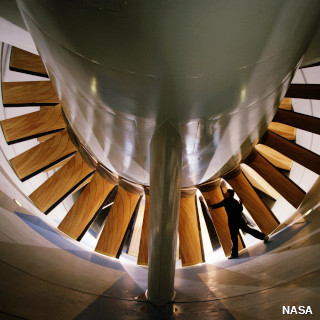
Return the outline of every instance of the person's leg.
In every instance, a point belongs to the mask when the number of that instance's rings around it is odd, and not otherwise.
[[[245,232],[250,234],[256,238],[260,239],[261,240],[268,241],[268,236],[265,234],[257,230],[251,228],[243,221],[242,221],[239,226],[241,230]]]
[[[237,257],[238,255],[238,241],[239,227],[235,225],[229,225],[230,232],[232,244],[231,255],[231,257]]]

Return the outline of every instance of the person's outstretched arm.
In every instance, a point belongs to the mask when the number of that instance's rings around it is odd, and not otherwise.
[[[213,209],[215,209],[220,208],[224,206],[225,200],[222,200],[222,201],[212,205],[209,206]]]

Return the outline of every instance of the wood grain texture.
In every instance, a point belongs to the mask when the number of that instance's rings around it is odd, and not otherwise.
[[[16,173],[20,180],[24,181],[41,172],[53,166],[57,163],[67,158],[74,154],[77,150],[70,140],[68,133],[66,129],[65,129],[50,139],[30,149],[15,157],[10,160],[11,165]]]
[[[319,100],[320,98],[320,84],[291,84],[288,89],[286,95],[286,97],[294,98],[311,99]]]
[[[138,265],[148,265],[148,253],[149,233],[149,203],[150,199],[149,198],[149,194],[145,193],[145,205],[144,216],[143,220],[141,236],[140,240],[138,257],[137,262]]]
[[[271,122],[269,126],[268,125],[268,130],[269,130],[289,140],[295,140],[296,136],[296,128],[293,127],[282,123],[276,122]],[[279,110],[282,111],[284,110]]]
[[[126,190],[120,181],[118,189],[114,202],[108,215],[104,226],[96,247],[94,251],[107,255],[111,257],[116,257],[121,245],[122,241],[124,237],[128,226],[142,193],[139,194],[135,189],[127,188],[131,191]]]
[[[55,131],[55,133],[47,134],[48,135],[38,137],[37,139],[39,142],[43,142],[53,137],[56,133]]]
[[[228,219],[227,214],[224,207],[216,209],[212,209],[209,205],[215,204],[224,200],[223,194],[221,190],[220,183],[214,182],[199,187],[204,198],[208,206],[210,214],[217,236],[225,254],[225,256],[229,256],[231,253],[232,242],[231,241],[231,237],[228,225]],[[239,251],[243,249],[242,238],[239,235],[238,242],[238,247]]]
[[[70,159],[71,158],[67,158],[63,160],[54,165],[49,167],[48,169],[44,170],[44,172],[46,172],[51,171],[51,170],[60,168],[67,163]]]
[[[115,185],[105,180],[96,172],[95,172],[90,182],[86,186],[72,207],[67,214],[58,227],[59,229],[71,237],[77,239],[87,227],[90,223],[103,204],[108,195],[115,186]]]
[[[281,102],[279,106],[279,109],[287,110],[291,110],[293,109],[292,105],[292,101],[291,98],[285,97]]]
[[[47,180],[33,192],[31,193],[29,197],[33,202],[40,210],[46,214],[48,213],[56,206],[67,196],[75,190],[79,185],[84,183],[84,181],[88,180],[94,172],[94,169],[93,169],[87,165],[78,152],[65,164],[65,165],[56,172]]]
[[[26,106],[53,105],[57,104],[60,102],[57,95],[55,90],[52,85],[50,81],[22,81],[20,82],[2,82],[2,92],[3,104],[5,107]]]
[[[278,135],[272,132],[267,131],[261,139],[261,143],[262,143],[274,149],[312,171],[320,175],[320,156],[313,152]]]
[[[297,128],[310,132],[318,134],[320,134],[320,118],[318,118],[290,111],[277,109],[278,110],[274,117],[273,121],[279,122]]]
[[[223,195],[224,194],[227,192],[228,188],[228,186],[225,180],[224,179],[220,179],[220,187],[222,191]]]
[[[48,78],[47,72],[40,56],[21,49],[20,48],[12,47],[10,59],[9,68],[11,70],[39,76],[46,77]]]
[[[287,177],[278,171],[273,165],[257,152],[255,156],[252,160],[248,165],[264,178],[268,183],[272,186],[290,203],[296,208],[298,208],[305,196],[305,192],[297,185],[291,180]]]
[[[8,119],[2,120],[1,125],[5,138],[8,144],[12,144],[45,135],[55,132],[60,131],[66,127],[66,124],[63,118],[61,109],[61,105],[56,105],[58,106],[41,108],[41,110],[24,115]]]
[[[249,182],[244,175],[240,168],[236,168],[233,172],[231,172],[224,176],[224,177],[232,187],[239,197],[261,231],[266,234],[270,234],[274,230],[276,229],[279,223],[272,213],[265,205],[254,190]]]
[[[180,254],[181,258],[182,266],[189,266],[197,264],[203,262],[201,245],[199,228],[197,216],[196,201],[195,195],[184,196],[183,193],[180,200],[179,228]]]
[[[71,190],[70,194],[74,194],[75,193],[79,190],[80,190],[87,185],[91,181],[93,176],[91,175],[86,179],[84,179],[82,183],[79,184],[76,188],[72,189],[72,192]]]
[[[255,145],[255,149],[265,158],[276,167],[285,170],[290,171],[293,164],[293,160],[287,157],[275,150],[267,146],[262,144]]]
[[[280,194],[260,175],[253,169],[249,166],[245,164],[241,164],[241,168],[247,179],[248,179],[252,186],[253,186],[266,194],[270,197],[276,200],[279,198]]]

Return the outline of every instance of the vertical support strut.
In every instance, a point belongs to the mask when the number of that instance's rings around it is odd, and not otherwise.
[[[182,143],[180,134],[170,122],[166,121],[156,130],[152,138],[150,148],[151,157],[150,178],[150,199],[149,222],[149,262],[148,285],[148,300],[155,305],[162,306],[171,301],[174,297],[174,282],[179,215],[181,180],[182,154]]]

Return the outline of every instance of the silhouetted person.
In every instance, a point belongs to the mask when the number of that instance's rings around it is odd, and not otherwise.
[[[231,256],[228,258],[230,259],[238,257],[238,239],[239,229],[261,240],[264,240],[264,242],[268,242],[269,237],[265,234],[257,230],[251,228],[247,225],[242,216],[243,206],[240,200],[240,204],[234,197],[234,192],[232,189],[228,189],[225,195],[225,199],[219,203],[209,206],[214,209],[222,207],[225,207],[228,217],[228,224],[231,236],[232,244]]]

